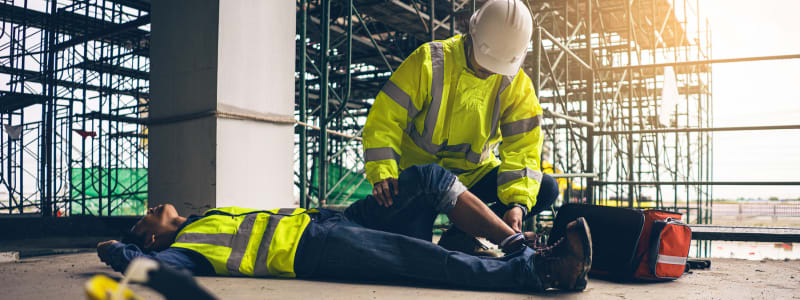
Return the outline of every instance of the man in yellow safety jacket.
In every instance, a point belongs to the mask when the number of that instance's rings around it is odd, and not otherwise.
[[[415,50],[392,75],[375,99],[364,128],[363,137],[367,178],[373,185],[373,196],[384,205],[391,205],[393,195],[398,195],[397,178],[400,171],[414,165],[436,163],[453,172],[476,195],[487,203],[494,203],[491,209],[519,233],[523,217],[537,214],[552,205],[558,195],[557,182],[540,171],[540,157],[543,138],[540,126],[542,111],[530,79],[520,68],[529,47],[532,23],[529,11],[520,0],[490,0],[471,16],[468,35],[427,43]],[[447,230],[439,243],[446,248],[481,255],[477,241],[457,230]],[[500,159],[493,153],[498,144]]]

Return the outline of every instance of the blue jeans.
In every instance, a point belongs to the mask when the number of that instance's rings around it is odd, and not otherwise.
[[[509,207],[499,201],[497,193],[497,178],[498,168],[495,168],[482,178],[475,184],[469,190],[489,206],[498,216],[502,218]],[[535,204],[525,218],[527,218],[540,213],[544,210],[550,208],[557,198],[559,194],[559,189],[557,181],[552,177],[546,174],[543,174]]]
[[[368,280],[408,280],[479,289],[520,289],[540,291],[542,284],[534,269],[534,250],[527,248],[500,258],[477,257],[445,249],[430,242],[433,223],[437,213],[448,211],[455,202],[447,204],[456,177],[436,164],[407,168],[400,176],[400,195],[393,197],[395,203],[390,207],[380,207],[372,196],[352,204],[344,214],[325,211],[315,216],[302,238],[295,262],[295,269],[298,277]]]

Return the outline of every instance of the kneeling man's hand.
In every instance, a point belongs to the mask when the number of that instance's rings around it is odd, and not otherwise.
[[[375,198],[379,205],[386,207],[392,206],[393,202],[392,195],[399,195],[399,183],[397,178],[388,178],[374,184],[372,194]]]
[[[522,208],[516,206],[506,211],[504,215],[503,220],[516,232],[521,232],[523,213]]]

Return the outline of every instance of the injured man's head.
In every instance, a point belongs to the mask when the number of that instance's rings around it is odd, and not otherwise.
[[[169,247],[173,242],[179,227],[186,219],[180,216],[174,206],[170,204],[163,204],[158,206],[148,209],[147,215],[140,219],[123,238],[122,242],[128,244],[134,244],[144,251],[160,251]]]

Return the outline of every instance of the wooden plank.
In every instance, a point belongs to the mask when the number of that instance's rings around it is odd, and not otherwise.
[[[737,226],[703,225],[694,224],[690,225],[692,231],[692,239],[699,240],[743,241],[764,242],[800,242],[800,228],[776,227],[759,227]]]

